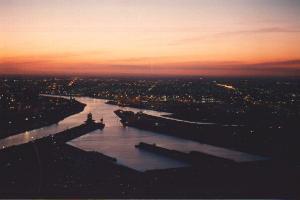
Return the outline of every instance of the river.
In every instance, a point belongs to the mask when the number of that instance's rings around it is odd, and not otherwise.
[[[87,105],[83,111],[77,114],[68,117],[56,124],[16,135],[0,140],[0,147],[4,148],[15,145],[21,144],[56,133],[75,126],[81,125],[90,111],[93,115],[93,118],[98,121],[102,118],[104,119],[105,127],[102,131],[99,130],[86,134],[67,143],[73,146],[88,151],[94,151],[99,152],[117,159],[117,163],[141,171],[156,169],[162,169],[189,166],[187,163],[138,149],[133,146],[140,142],[153,143],[171,149],[187,152],[194,150],[240,162],[260,160],[267,158],[242,152],[236,151],[201,143],[161,134],[129,127],[123,127],[119,119],[113,112],[118,109],[129,110],[136,112],[141,111],[150,115],[161,116],[169,113],[133,108],[120,108],[119,106],[106,104],[104,99],[97,99],[86,97],[78,97],[75,99]]]

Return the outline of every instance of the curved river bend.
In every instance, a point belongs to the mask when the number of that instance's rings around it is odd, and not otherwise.
[[[187,152],[194,150],[229,159],[239,162],[265,159],[264,157],[258,156],[200,143],[192,141],[155,133],[130,127],[123,127],[119,119],[114,113],[115,110],[120,109],[118,106],[105,104],[106,100],[83,97],[78,97],[75,99],[87,105],[83,111],[79,113],[66,118],[57,124],[19,134],[0,140],[0,147],[5,148],[10,146],[22,144],[40,138],[63,131],[64,130],[82,124],[89,112],[93,114],[94,119],[99,120],[103,117],[106,126],[102,131],[98,130],[82,136],[71,141],[68,144],[87,151],[95,151],[100,152],[109,156],[117,158],[117,163],[141,171],[153,169],[161,169],[188,166],[188,164],[174,159],[137,149],[133,146],[140,142],[153,143],[171,149]],[[145,113],[157,116],[165,115],[166,113],[148,110],[142,110]],[[136,112],[142,109],[128,108],[120,108]]]

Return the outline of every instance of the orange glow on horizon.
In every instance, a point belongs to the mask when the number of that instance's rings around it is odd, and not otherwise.
[[[248,75],[252,76],[261,75],[300,75],[300,26],[299,21],[300,4],[291,2],[287,3],[277,1],[271,5],[266,3],[249,1],[221,2],[219,6],[208,0],[196,1],[191,0],[177,1],[152,0],[145,2],[130,0],[125,2],[120,0],[102,1],[88,0],[84,2],[67,0],[57,1],[16,0],[10,3],[5,1],[0,3],[0,44],[0,74],[97,74],[180,75],[216,75],[220,76],[241,75]]]

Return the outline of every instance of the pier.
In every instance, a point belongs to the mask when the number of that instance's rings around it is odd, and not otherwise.
[[[157,145],[155,144],[150,144],[142,142],[141,142],[137,145],[134,147],[144,150],[148,151],[176,159],[184,161],[189,163],[192,165],[197,166],[207,164],[211,166],[212,165],[216,165],[214,166],[221,165],[233,165],[238,164],[238,163],[232,160],[214,156],[200,152],[196,151],[192,151],[188,153],[183,152],[175,150],[168,149]]]
[[[50,136],[52,141],[58,143],[65,143],[71,140],[81,136],[85,134],[99,129],[103,129],[103,128],[100,123],[95,123],[89,124],[85,123],[83,124],[66,130],[55,134]],[[49,137],[45,137],[47,138],[43,138],[40,140],[46,139]]]

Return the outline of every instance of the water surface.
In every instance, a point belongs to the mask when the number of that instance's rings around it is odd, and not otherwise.
[[[9,146],[21,144],[56,133],[75,126],[81,125],[90,111],[96,121],[103,118],[106,126],[102,131],[98,130],[82,136],[67,143],[73,146],[88,151],[95,151],[117,158],[118,163],[140,171],[143,171],[153,169],[161,169],[188,166],[188,163],[187,163],[146,151],[135,148],[135,145],[140,142],[153,143],[171,149],[187,152],[194,150],[240,162],[266,159],[263,157],[249,154],[192,141],[166,135],[155,133],[150,131],[142,130],[130,127],[123,127],[119,119],[113,112],[118,109],[129,110],[136,112],[142,110],[140,109],[132,108],[121,108],[115,105],[105,104],[106,100],[83,97],[78,97],[75,99],[87,105],[83,111],[79,113],[66,118],[57,124],[19,134],[0,140],[0,146],[4,148]],[[167,113],[142,109],[144,113],[157,116],[166,115]]]

